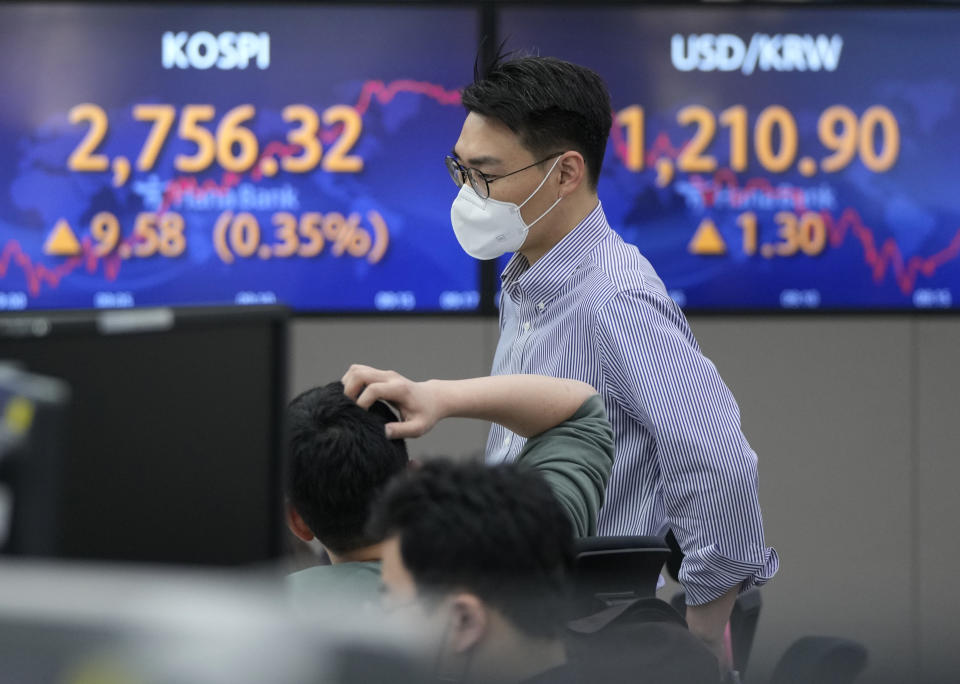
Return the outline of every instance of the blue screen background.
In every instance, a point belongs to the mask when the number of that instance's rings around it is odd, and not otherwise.
[[[732,176],[738,189],[762,184],[779,198],[801,188],[819,203],[805,208],[825,214],[831,237],[821,255],[766,258],[744,254],[737,216],[748,209],[756,213],[760,244],[780,241],[774,216],[785,207],[734,207],[722,197],[729,185],[729,129],[719,126],[708,152],[718,159],[719,184],[712,173],[686,174],[679,171],[666,187],[657,187],[654,170],[628,171],[610,138],[598,190],[610,225],[648,257],[677,301],[690,311],[799,309],[874,310],[960,307],[960,196],[955,189],[960,170],[960,81],[955,67],[960,61],[960,12],[949,10],[845,10],[825,8],[753,9],[697,9],[503,9],[498,30],[510,47],[593,67],[608,83],[615,112],[632,104],[645,107],[647,153],[661,134],[677,149],[693,137],[694,128],[677,125],[677,110],[689,105],[704,105],[716,114],[733,105],[746,105],[749,117],[748,168]],[[889,172],[872,173],[857,159],[841,171],[803,177],[795,167],[773,175],[760,166],[751,149],[756,114],[769,105],[782,105],[795,116],[799,133],[797,159],[808,155],[819,161],[830,153],[820,143],[816,127],[821,112],[832,105],[844,105],[860,116],[870,106],[885,105],[898,120],[901,142],[899,158]],[[679,71],[670,60],[672,35],[734,34],[748,41],[753,34],[841,35],[843,44],[836,71]],[[687,247],[704,218],[712,219],[728,248],[724,255],[694,255]]]
[[[478,18],[473,8],[293,7],[108,7],[60,6],[0,6],[0,155],[0,304],[0,308],[219,303],[287,303],[300,312],[400,310],[405,311],[476,310],[479,265],[461,251],[449,227],[449,207],[456,192],[442,161],[457,138],[464,116],[457,91],[472,74]],[[217,163],[198,174],[178,174],[173,165],[176,154],[193,154],[197,146],[178,137],[179,113],[189,103],[214,105],[217,119],[203,125],[213,132],[223,114],[242,103],[256,106],[256,118],[246,124],[257,136],[261,154],[270,142],[286,143],[286,134],[297,125],[282,121],[281,112],[287,105],[304,104],[319,112],[338,104],[362,109],[362,132],[350,152],[364,159],[362,172],[277,173],[272,178],[249,171],[231,179]],[[178,199],[167,192],[179,182],[204,188],[230,187],[238,200],[234,214],[247,210],[259,220],[263,244],[278,244],[271,218],[276,211],[359,214],[361,227],[371,233],[370,211],[378,211],[389,231],[389,245],[375,264],[363,255],[335,254],[333,240],[314,258],[237,258],[230,264],[219,258],[211,235],[221,210],[216,194],[186,190]],[[120,258],[117,253],[106,257],[44,255],[43,245],[59,220],[65,218],[79,242],[89,236],[91,218],[101,210],[117,215],[124,237],[131,236],[137,213],[157,210],[162,203],[185,218],[187,248],[181,257]],[[69,172],[65,162],[89,129],[89,123],[70,124],[67,112],[80,103],[95,103],[109,115],[109,132],[95,152],[136,160],[150,125],[132,118],[133,105],[163,103],[176,106],[178,117],[156,163],[148,173],[134,169],[128,183],[114,188],[111,173]],[[271,65],[265,69],[163,69],[160,38],[164,32],[269,32]],[[280,203],[260,204],[255,193],[272,190]],[[337,133],[324,127],[326,151]]]

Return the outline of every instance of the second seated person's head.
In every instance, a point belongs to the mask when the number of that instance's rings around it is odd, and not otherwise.
[[[521,251],[533,262],[554,244],[558,234],[573,227],[569,221],[579,221],[596,203],[596,188],[612,121],[609,95],[601,78],[591,69],[560,60],[546,57],[526,57],[496,62],[463,91],[462,101],[468,113],[448,164],[451,175],[462,187],[451,213],[454,230],[467,253],[484,260],[509,251]],[[519,207],[516,230],[492,237],[487,244],[475,233],[480,233],[485,224],[503,223],[509,208]]]
[[[351,559],[349,555],[377,544],[381,540],[368,536],[367,525],[372,503],[390,479],[408,467],[408,454],[403,440],[391,440],[386,437],[384,425],[397,419],[385,404],[378,402],[365,411],[344,394],[343,386],[339,381],[304,392],[294,399],[287,408],[287,471],[288,521],[293,532],[307,542],[315,536],[334,559]]]
[[[407,620],[423,634],[438,676],[461,681],[505,682],[521,680],[564,663],[565,654],[560,637],[573,558],[572,525],[541,475],[509,465],[492,467],[436,461],[411,470],[391,483],[375,506],[370,524],[384,540],[382,575],[385,610],[398,620]]]

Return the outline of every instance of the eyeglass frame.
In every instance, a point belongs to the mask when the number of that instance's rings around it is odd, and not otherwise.
[[[563,155],[565,151],[554,153],[543,159],[515,171],[499,175],[486,174],[474,167],[464,167],[453,154],[446,154],[445,159],[445,164],[452,180],[458,188],[462,188],[465,182],[469,180],[471,186],[481,199],[486,199],[490,197],[489,185],[495,181],[522,172],[556,157]],[[485,194],[481,193],[473,173],[484,181]],[[459,182],[455,175],[455,171],[459,173],[462,178]]]

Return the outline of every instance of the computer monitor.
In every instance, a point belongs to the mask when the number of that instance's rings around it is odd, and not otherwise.
[[[59,488],[61,480],[64,430],[69,398],[69,388],[63,381],[26,372],[14,365],[0,363],[0,553],[23,555],[46,555],[55,551],[57,535]]]
[[[156,309],[121,311],[40,313],[0,317],[0,359],[14,360],[28,370],[66,380],[73,395],[65,427],[60,496],[57,505],[57,534],[51,555],[68,558],[219,565],[245,564],[276,558],[282,550],[281,423],[285,398],[287,310],[277,307],[242,307],[213,309]]]

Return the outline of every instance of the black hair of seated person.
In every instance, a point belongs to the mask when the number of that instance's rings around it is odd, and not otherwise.
[[[290,503],[320,542],[334,553],[343,553],[369,546],[381,540],[368,536],[367,526],[371,505],[390,479],[407,468],[408,458],[405,441],[387,439],[384,429],[385,424],[397,420],[389,408],[378,401],[366,411],[345,395],[342,383],[335,382],[304,392],[291,401],[286,410],[287,492]]]
[[[538,159],[551,154],[573,149],[581,153],[585,161],[590,187],[596,189],[607,141],[612,124],[611,104],[608,91],[601,77],[591,69],[555,58],[530,56],[511,59],[499,52],[495,59],[483,71],[476,64],[473,83],[465,88],[462,94],[462,102],[467,111],[500,121],[519,137],[521,143]]]
[[[378,538],[398,537],[403,564],[412,577],[419,595],[438,597],[457,590],[471,593],[499,612],[519,630],[532,637],[551,638],[558,636],[568,607],[570,579],[574,556],[573,527],[545,480],[538,473],[511,465],[488,467],[480,464],[433,461],[407,473],[390,483],[375,506],[370,522]]]

